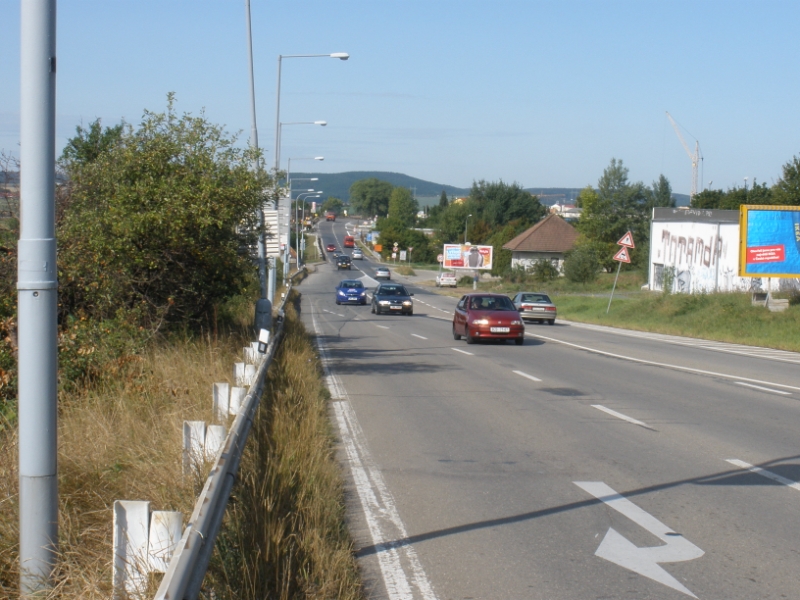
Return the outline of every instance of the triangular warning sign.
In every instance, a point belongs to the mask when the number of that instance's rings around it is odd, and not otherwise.
[[[613,259],[621,262],[630,263],[629,251],[627,247],[623,247],[614,255]]]
[[[633,239],[632,234],[629,230],[616,244],[629,248],[635,248]]]

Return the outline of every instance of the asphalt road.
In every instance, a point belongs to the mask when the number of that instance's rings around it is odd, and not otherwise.
[[[339,273],[329,262],[301,285],[304,320],[317,333],[332,393],[332,416],[341,437],[341,458],[348,474],[349,515],[371,598],[568,599],[664,598],[741,599],[800,597],[800,526],[793,520],[800,510],[800,368],[797,354],[557,322],[555,326],[528,324],[525,345],[467,344],[451,337],[453,299],[413,285],[415,315],[371,315],[369,307],[335,305],[333,289],[341,278],[360,277],[372,288],[375,263],[354,260],[356,271]],[[321,224],[322,241],[340,246],[347,221]]]

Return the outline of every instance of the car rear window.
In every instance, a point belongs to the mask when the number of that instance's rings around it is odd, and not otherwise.
[[[360,281],[355,280],[349,281],[350,280],[345,280],[340,283],[340,287],[345,288],[362,288],[364,287],[362,282]]]
[[[521,299],[522,302],[539,303],[551,303],[550,299],[547,295],[543,294],[524,294]]]

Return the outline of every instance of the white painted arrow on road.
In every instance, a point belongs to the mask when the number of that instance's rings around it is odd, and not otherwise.
[[[665,546],[647,547],[639,548],[612,528],[608,530],[595,555],[695,598],[697,597],[676,579],[661,567],[658,563],[680,562],[697,559],[705,552],[618,493],[603,482],[573,482],[579,487],[645,529],[665,542]]]

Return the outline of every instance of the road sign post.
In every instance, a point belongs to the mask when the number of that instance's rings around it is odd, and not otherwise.
[[[618,252],[614,255],[613,260],[618,261],[618,268],[607,308],[607,314],[609,313],[611,304],[621,268],[622,262],[630,263],[630,249],[635,247],[632,234],[629,230],[617,243],[618,245],[622,246]]]

